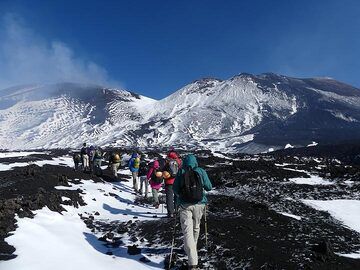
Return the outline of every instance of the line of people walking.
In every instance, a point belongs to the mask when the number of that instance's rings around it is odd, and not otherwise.
[[[164,164],[161,166],[159,160],[153,160],[148,168],[144,158],[134,153],[129,161],[129,168],[132,173],[134,190],[140,194],[143,192],[143,187],[145,187],[145,197],[147,197],[149,183],[151,187],[154,206],[159,208],[159,191],[163,184],[165,185],[166,205],[168,217],[174,217],[177,209],[184,238],[184,249],[188,257],[188,261],[189,269],[198,269],[198,259],[197,244],[200,232],[200,225],[204,212],[206,218],[206,208],[207,200],[205,191],[209,191],[213,188],[211,182],[205,170],[199,167],[196,157],[190,154],[185,157],[183,162],[175,151],[172,148],[167,154]],[[140,188],[138,188],[138,184],[137,179],[140,179]],[[171,267],[171,256],[169,265]],[[174,229],[176,225],[176,215],[175,222]]]
[[[188,257],[188,261],[189,269],[198,269],[198,261],[197,244],[199,236],[201,219],[206,211],[207,200],[205,191],[209,191],[213,188],[211,182],[205,170],[199,167],[196,157],[191,154],[185,156],[183,161],[175,150],[172,147],[167,154],[165,160],[161,159],[146,162],[144,154],[134,152],[126,163],[131,173],[134,192],[149,199],[149,186],[151,189],[153,206],[159,209],[159,193],[161,188],[164,187],[166,200],[167,217],[174,218],[176,224],[178,214],[184,238],[184,249]],[[80,161],[84,171],[89,171],[94,172],[95,167],[101,169],[101,163],[107,153],[102,153],[101,149],[97,147],[87,147],[85,142],[79,153],[74,153],[75,170],[79,169]],[[118,152],[112,151],[108,156],[108,166],[111,170],[111,174],[114,180],[118,179],[118,171],[123,160]]]
[[[176,175],[181,167],[181,160],[178,155],[174,150],[170,150],[161,167],[159,160],[155,160],[151,162],[147,163],[144,156],[134,152],[128,162],[128,166],[132,176],[133,186],[134,191],[142,195],[144,192],[144,197],[148,199],[149,187],[150,185],[153,200],[153,204],[157,209],[159,206],[159,191],[165,183],[166,206],[169,218],[174,216],[175,206],[173,187]]]

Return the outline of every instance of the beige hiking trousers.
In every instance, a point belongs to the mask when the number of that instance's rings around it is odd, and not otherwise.
[[[188,257],[188,262],[189,266],[196,266],[198,263],[197,242],[199,237],[200,229],[200,224],[202,216],[204,212],[205,204],[186,204],[184,205],[180,205],[179,209],[180,221],[182,229],[184,236],[184,248],[186,253]]]

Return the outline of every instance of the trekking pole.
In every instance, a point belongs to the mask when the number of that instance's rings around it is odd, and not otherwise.
[[[204,226],[205,224],[205,242],[206,250],[208,250],[208,235],[207,220],[207,206],[205,203],[205,208],[204,212],[205,210],[204,216],[205,222]]]
[[[169,261],[168,270],[172,269],[171,268],[173,253],[174,246],[175,242],[176,226],[177,216],[177,212],[175,212],[174,219],[174,223],[173,236],[172,240],[171,251]]]

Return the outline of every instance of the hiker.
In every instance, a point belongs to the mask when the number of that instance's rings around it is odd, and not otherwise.
[[[88,152],[89,150],[87,146],[86,147],[86,143],[83,143],[83,146],[80,151],[83,168],[84,173],[85,172],[89,170],[89,157]]]
[[[79,168],[79,165],[82,159],[81,160],[81,155],[78,153],[74,153],[73,156],[74,165],[74,169],[76,172]]]
[[[133,189],[136,191],[134,192],[138,192],[139,188],[138,178],[138,174],[140,163],[140,158],[138,154],[137,153],[133,153],[130,159],[129,158],[128,166],[132,174],[133,182]]]
[[[147,178],[150,182],[150,185],[152,189],[152,193],[154,206],[155,208],[159,208],[159,198],[158,196],[159,190],[161,187],[163,180],[162,173],[160,169],[159,162],[156,160],[155,160],[149,170],[147,174]]]
[[[101,166],[102,160],[103,158],[101,149],[98,147],[96,147],[94,152],[92,164],[93,164],[93,172],[98,176],[102,175],[102,171]]]
[[[174,215],[174,197],[173,186],[175,179],[176,176],[178,172],[181,167],[181,161],[175,151],[172,152],[169,152],[167,157],[166,160],[165,166],[163,168],[164,177],[165,181],[165,192],[166,196],[167,214],[168,217],[173,217]]]
[[[212,185],[205,170],[199,167],[195,156],[191,154],[185,157],[183,161],[182,167],[179,171],[175,179],[174,186],[174,191],[177,196],[177,204],[179,207],[179,211],[181,227],[184,235],[184,249],[188,257],[188,261],[189,269],[197,269],[198,262],[197,243],[200,231],[200,222],[206,206],[207,200],[204,190],[209,191],[212,189]]]
[[[109,158],[109,168],[111,169],[112,175],[114,178],[114,180],[117,180],[118,174],[117,176],[117,172],[119,168],[121,163],[121,159],[119,153],[112,151]]]
[[[93,161],[94,163],[95,147],[92,145],[91,145],[88,150],[89,160],[89,165],[91,173],[93,173],[94,165]]]
[[[143,156],[141,156],[140,160],[140,164],[138,174],[140,181],[140,185],[139,194],[142,195],[143,187],[143,185],[145,190],[144,194],[144,196],[146,199],[148,195],[148,191],[149,181],[147,177],[148,167],[146,162]]]

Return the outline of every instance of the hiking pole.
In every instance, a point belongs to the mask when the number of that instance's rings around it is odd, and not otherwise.
[[[208,249],[208,235],[207,220],[207,206],[205,203],[205,208],[204,212],[205,211],[204,215],[205,225],[204,223],[205,227],[205,240],[206,252]]]
[[[174,246],[175,242],[176,226],[177,216],[177,212],[175,212],[174,219],[174,223],[173,236],[172,240],[171,251],[169,261],[168,270],[172,269],[171,268],[173,253]]]

